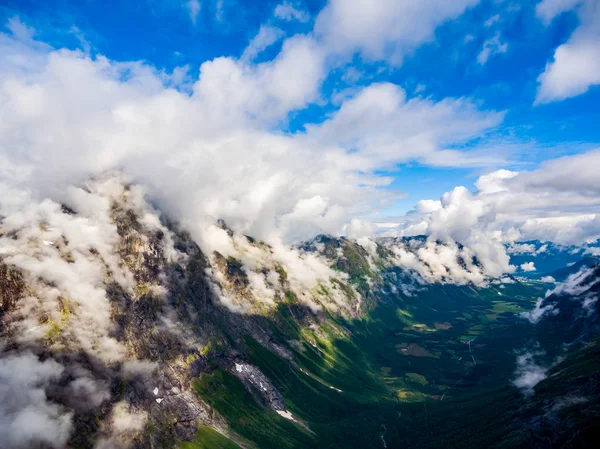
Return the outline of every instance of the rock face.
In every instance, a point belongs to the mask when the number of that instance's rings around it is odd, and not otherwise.
[[[273,386],[271,382],[257,367],[243,362],[236,362],[232,371],[257,398],[259,402],[271,408],[276,411],[285,411],[283,398],[280,392]]]
[[[24,294],[25,286],[22,275],[19,271],[15,270],[0,261],[0,316],[4,315],[4,314],[13,310],[21,296]]]

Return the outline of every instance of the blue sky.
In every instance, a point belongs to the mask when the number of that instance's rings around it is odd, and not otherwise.
[[[433,21],[432,35],[411,43],[410,35],[399,38],[391,31],[378,43],[361,42],[358,38],[350,50],[326,50],[326,74],[318,84],[319,94],[288,108],[267,125],[274,132],[296,135],[335,117],[346,100],[364,89],[379,83],[392,83],[402,89],[409,104],[414,99],[432,105],[465,98],[480,115],[499,114],[494,125],[482,125],[466,137],[444,140],[442,148],[489,157],[485,162],[445,161],[416,157],[399,159],[373,168],[378,176],[394,178],[385,188],[397,196],[382,209],[373,212],[374,216],[393,216],[405,214],[421,199],[436,199],[459,184],[476,191],[474,183],[479,176],[500,168],[522,171],[535,171],[543,162],[563,156],[584,153],[598,146],[600,139],[600,88],[592,76],[581,93],[557,94],[557,85],[547,101],[535,102],[541,88],[539,78],[554,59],[555,51],[586,26],[584,6],[593,11],[594,0],[522,0],[463,0],[466,7],[438,18],[427,8],[423,8],[424,21]],[[321,35],[316,45],[326,45],[328,30],[319,29],[318,17],[329,4],[325,0],[300,2],[219,0],[187,1],[133,0],[128,2],[91,0],[5,0],[0,10],[0,21],[6,23],[15,18],[35,31],[34,38],[55,48],[82,49],[93,59],[102,55],[116,62],[141,61],[167,73],[185,65],[189,79],[196,80],[202,64],[223,56],[237,61],[263,26],[280,33],[273,44],[261,50],[247,65],[252,68],[276,59],[287,41],[296,36]],[[275,12],[282,4],[302,15],[288,20]],[[352,154],[354,142],[361,136],[353,136],[345,148]],[[174,87],[184,93],[191,85],[183,83]],[[541,3],[546,3],[550,11],[545,17]],[[343,38],[331,47],[344,48]],[[589,18],[588,35],[595,22]],[[353,9],[352,2],[347,2],[345,8]],[[395,3],[382,1],[388,8]],[[344,53],[344,58],[331,57]]]

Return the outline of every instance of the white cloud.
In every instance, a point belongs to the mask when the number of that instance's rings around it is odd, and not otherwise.
[[[0,361],[0,434],[3,446],[9,449],[19,449],[42,446],[59,449],[66,445],[72,426],[72,415],[57,404],[48,401],[45,390],[50,384],[59,380],[64,368],[54,360],[48,359],[42,362],[34,354],[27,353],[19,355],[4,354]]]
[[[407,100],[405,91],[396,85],[388,83],[379,83],[368,86],[343,102],[339,110],[332,114],[331,118],[318,125],[307,125],[308,136],[329,147],[339,145],[352,153],[345,156],[346,161],[352,168],[364,170],[399,162],[417,159],[433,165],[457,165],[478,166],[490,164],[495,155],[475,159],[467,152],[445,150],[444,147],[452,142],[467,141],[502,122],[503,114],[493,112],[485,114],[477,111],[472,103],[464,99],[447,99],[437,103],[427,99],[417,99]]]
[[[133,411],[131,405],[124,401],[120,401],[114,406],[111,413],[111,417],[113,428],[116,433],[124,433],[130,431],[137,431],[142,429],[145,423],[146,417],[146,413],[143,411]]]
[[[566,295],[578,296],[585,292],[590,288],[590,284],[596,280],[593,268],[583,267],[576,273],[570,275],[565,281],[561,283],[553,290],[547,293],[547,297],[552,294],[561,295],[568,294]]]
[[[498,33],[495,36],[489,39],[484,42],[483,47],[477,58],[478,64],[482,65],[486,64],[490,57],[496,54],[502,53],[506,53],[508,49],[508,45],[506,42],[502,42]]]
[[[327,75],[327,47],[310,35],[299,35],[286,39],[275,59],[257,64],[224,56],[203,64],[197,79],[189,81],[189,95],[170,86],[183,77],[164,73],[142,63],[118,62],[66,50],[57,51],[34,41],[26,43],[0,33],[0,98],[2,102],[0,137],[2,177],[8,186],[28,187],[33,197],[65,198],[66,186],[116,167],[147,186],[149,194],[169,215],[185,224],[204,249],[210,250],[220,241],[212,237],[210,225],[219,217],[237,230],[274,243],[304,239],[320,232],[338,234],[345,229],[363,233],[357,226],[346,227],[353,218],[363,217],[391,202],[393,191],[380,189],[392,180],[376,173],[411,160],[439,166],[488,166],[506,161],[496,153],[454,149],[493,130],[503,119],[503,113],[480,111],[471,99],[408,99],[403,89],[391,83],[374,84],[354,91],[324,122],[306,126],[306,132],[283,134],[272,129],[292,112],[320,100],[322,82]],[[593,236],[599,220],[591,210],[598,205],[596,177],[590,172],[599,151],[548,164],[532,174],[500,171],[480,177],[475,194],[460,188],[445,195],[441,201],[422,202],[402,233],[425,232],[469,244],[490,273],[500,274],[511,269],[503,245],[508,234],[534,235],[543,234],[550,240],[573,241]],[[557,217],[557,206],[570,204],[569,212]]]
[[[284,119],[291,110],[301,109],[318,98],[321,83],[326,74],[323,60],[324,56],[315,41],[305,36],[295,36],[284,41],[282,50],[274,60],[255,65],[251,65],[241,61],[223,57],[202,64],[199,80],[194,84],[194,95],[192,99],[180,97],[172,99],[184,103],[202,105],[201,113],[205,114],[211,109],[212,121],[220,121],[222,126],[227,124],[232,127],[246,125],[247,119],[252,118],[260,121]]]
[[[525,254],[529,254],[533,256],[536,256],[545,252],[548,250],[548,246],[546,243],[538,248],[533,244],[527,244],[511,243],[507,249],[507,253],[516,255]]]
[[[21,41],[28,42],[32,41],[35,33],[35,30],[22,22],[19,17],[13,17],[8,20],[7,28],[12,34],[15,38]]]
[[[407,242],[396,240],[385,244],[395,256],[395,264],[418,275],[418,279],[421,279],[423,283],[430,283],[437,282],[464,285],[470,283],[480,286],[486,286],[490,277],[499,277],[503,272],[496,270],[493,264],[488,261],[483,261],[478,254],[478,250],[460,246],[450,238],[441,239],[435,236],[423,242],[415,240]],[[480,265],[475,262],[476,258],[484,264]]]
[[[600,236],[600,199],[599,195],[600,181],[596,175],[596,168],[600,162],[600,151],[595,150],[583,154],[565,157],[542,164],[539,169],[528,172],[501,170],[480,177],[475,184],[478,190],[472,193],[464,187],[458,187],[443,195],[438,206],[437,202],[419,202],[412,213],[398,219],[398,227],[387,226],[380,234],[395,236],[425,234],[437,238],[451,238],[466,245],[474,251],[490,273],[511,272],[511,268],[507,252],[539,254],[548,248],[542,245],[538,250],[533,245],[518,246],[514,242],[531,240],[550,241],[566,245],[596,241]]]
[[[554,277],[550,276],[545,276],[540,279],[543,282],[551,283],[555,283],[556,281]]]
[[[590,87],[600,84],[600,4],[594,0],[575,1],[571,0],[546,0],[537,6],[538,17],[548,23],[558,14],[579,6],[576,10],[580,20],[580,25],[573,33],[567,42],[559,46],[555,51],[553,60],[547,64],[544,72],[538,77],[539,87],[536,99],[536,104],[562,100],[582,94],[588,91]]]
[[[518,244],[513,244],[508,247],[507,252],[510,254],[517,254],[515,255],[524,254],[534,254],[537,250],[535,245],[533,244],[520,244],[516,243]]]
[[[526,172],[520,175],[516,180],[515,184],[519,184],[524,188],[541,192],[548,190],[553,192],[558,195],[562,192],[569,191],[576,191],[585,196],[593,196],[600,193],[600,183],[595,175],[595,168],[600,161],[600,149],[595,149],[585,153],[573,156],[567,156],[547,161],[542,164],[542,168],[533,172]]]
[[[305,11],[296,8],[291,2],[285,1],[275,7],[274,13],[275,17],[283,20],[290,21],[295,20],[301,22],[308,22],[310,19],[310,15]]]
[[[301,35],[286,39],[276,59],[257,64],[221,57],[203,64],[198,78],[190,81],[190,95],[163,86],[174,78],[141,63],[119,63],[70,51],[56,51],[34,43],[28,46],[5,35],[0,35],[0,97],[2,101],[0,139],[4,182],[33,189],[31,194],[62,198],[65,186],[79,182],[90,176],[117,167],[145,185],[169,215],[190,225],[201,243],[208,222],[221,217],[232,227],[260,238],[294,240],[310,237],[318,232],[339,233],[352,218],[366,214],[390,200],[393,192],[379,189],[392,180],[373,171],[415,159],[432,164],[487,165],[491,156],[472,158],[471,153],[444,149],[468,141],[497,126],[503,120],[503,113],[479,111],[470,99],[407,99],[403,88],[389,83],[367,86],[343,102],[340,109],[322,124],[307,126],[306,133],[283,134],[271,129],[291,112],[319,100],[322,79],[326,76],[325,57],[315,39]],[[14,54],[25,55],[30,64],[14,66]]]
[[[136,186],[124,189],[125,177],[106,176],[77,187],[65,187],[62,193],[61,204],[53,200],[36,198],[26,189],[10,187],[0,180],[0,209],[2,213],[2,231],[0,235],[0,256],[3,263],[20,272],[26,287],[16,307],[3,315],[2,325],[11,343],[39,349],[44,355],[43,363],[36,355],[27,352],[16,354],[0,351],[0,438],[7,449],[20,449],[32,447],[65,448],[72,429],[72,415],[106,406],[111,397],[110,384],[119,368],[119,363],[129,356],[130,360],[121,366],[122,375],[128,379],[149,375],[157,365],[147,361],[131,359],[133,355],[115,332],[114,307],[123,296],[109,298],[115,287],[134,298],[136,282],[130,268],[144,259],[123,263],[122,252],[125,241],[140,250],[148,244],[147,235],[141,235],[139,241],[122,239],[113,220],[116,205],[129,208],[138,218],[138,223],[151,235],[161,234],[160,244],[152,250],[165,258],[165,262],[186,260],[174,247],[172,233],[162,225],[156,212],[145,200],[143,190]],[[160,285],[148,285],[156,300],[160,300],[164,291]],[[57,358],[68,352],[64,366],[47,356],[54,353]],[[81,363],[81,352],[88,354],[94,363]],[[46,398],[47,389],[59,401],[59,406]]]
[[[185,6],[192,21],[195,24],[198,16],[201,10],[201,4],[199,0],[188,0],[185,4]]]
[[[416,209],[418,212],[425,213],[431,213],[436,211],[442,208],[443,207],[441,201],[433,200],[420,200],[417,204]]]
[[[528,320],[533,324],[538,323],[541,319],[543,317],[548,314],[557,314],[559,309],[555,309],[553,305],[544,305],[544,298],[538,298],[535,307],[531,311],[527,312],[523,312],[519,314],[519,316]],[[545,281],[542,279],[543,282],[555,282],[553,281]]]
[[[458,0],[449,2],[442,0],[424,0],[416,2],[411,0],[376,0],[368,2],[351,2],[344,0],[331,0],[316,19],[315,31],[324,41],[327,48],[332,52],[337,54],[357,51],[367,59],[386,59],[399,64],[403,57],[424,42],[432,40],[437,26],[462,14],[467,8],[477,4],[479,0]]]
[[[548,25],[554,18],[560,14],[570,10],[581,4],[585,0],[543,0],[536,5],[536,12],[537,16],[541,19]]]
[[[534,357],[541,355],[539,352],[526,352],[517,356],[517,362],[516,377],[513,381],[513,384],[522,390],[527,395],[533,394],[533,389],[536,385],[547,377],[546,375],[547,369],[537,363]]]
[[[532,262],[527,262],[520,265],[520,267],[521,271],[528,272],[536,271],[536,269],[534,263],[534,262],[530,261]]]
[[[275,43],[284,36],[285,33],[281,29],[266,25],[262,25],[257,34],[250,42],[248,46],[245,50],[241,58],[244,61],[251,61],[264,50]]]

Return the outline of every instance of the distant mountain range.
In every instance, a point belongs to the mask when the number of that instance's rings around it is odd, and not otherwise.
[[[518,268],[516,274],[520,276],[531,278],[539,278],[547,276],[558,276],[555,280],[564,280],[566,275],[571,272],[570,266],[577,264],[577,267],[592,264],[600,254],[600,243],[598,242],[581,246],[568,246],[558,245],[551,242],[542,242],[538,240],[519,242],[507,246],[511,264]],[[535,269],[530,271],[523,270],[522,265],[533,262]],[[564,273],[560,270],[566,270]]]

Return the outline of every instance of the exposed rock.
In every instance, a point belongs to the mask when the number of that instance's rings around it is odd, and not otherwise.
[[[25,292],[26,286],[21,273],[17,270],[6,265],[0,260],[0,318],[7,312],[11,311],[16,305],[18,301]]]

